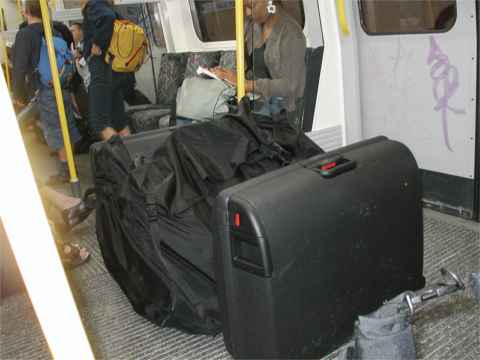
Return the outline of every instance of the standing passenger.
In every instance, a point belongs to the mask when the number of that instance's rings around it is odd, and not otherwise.
[[[42,17],[39,1],[30,0],[25,2],[24,9],[24,15],[26,19],[26,25],[19,30],[16,36],[13,54],[13,95],[16,106],[24,107],[38,89],[38,106],[40,114],[40,122],[47,145],[58,154],[59,164],[59,173],[51,178],[48,182],[68,182],[69,178],[66,156],[53,85],[42,80],[38,69],[44,33],[41,17]],[[70,99],[65,88],[68,84],[62,84],[64,105],[72,144],[76,143],[81,138],[74,124],[73,111]],[[58,30],[54,29],[55,35],[59,36]]]
[[[106,141],[114,135],[127,136],[131,134],[127,124],[127,119],[124,107],[124,97],[122,89],[123,78],[121,74],[113,73],[111,64],[105,63],[105,55],[112,37],[116,15],[112,7],[112,0],[81,0],[82,11],[84,19],[83,25],[84,35],[84,56],[88,61],[90,73],[89,96],[89,119],[92,130]]]
[[[76,120],[77,122],[77,126],[82,136],[82,141],[77,144],[75,148],[75,153],[88,153],[90,146],[94,141],[99,139],[98,134],[94,134],[90,126],[89,117],[89,107],[88,90],[90,79],[90,73],[87,62],[83,55],[83,31],[81,23],[72,23],[70,28],[73,38],[72,50],[74,57],[76,68],[76,72],[72,80],[71,93],[73,103],[77,112]]]
[[[74,23],[70,26],[70,30],[73,36],[73,45],[72,50],[74,55],[77,71],[82,80],[85,87],[88,91],[90,80],[90,72],[88,68],[88,65],[84,56],[84,37],[83,33],[82,24],[78,23]]]

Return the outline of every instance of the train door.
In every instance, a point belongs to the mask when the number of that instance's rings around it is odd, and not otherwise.
[[[362,137],[367,138],[378,135],[384,135],[405,143],[413,152],[422,170],[424,185],[424,200],[427,205],[468,218],[475,218],[478,214],[478,174],[475,169],[477,109],[477,16],[474,1],[438,0],[417,0],[413,1],[391,0],[353,0],[353,15],[357,46],[360,92]]]

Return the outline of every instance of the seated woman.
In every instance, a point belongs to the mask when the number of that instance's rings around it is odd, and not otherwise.
[[[298,105],[304,94],[306,70],[305,63],[306,40],[299,24],[285,12],[279,1],[259,0],[251,0],[245,6],[245,15],[253,21],[253,26],[248,26],[246,33],[246,44],[250,62],[248,79],[245,84],[246,92],[257,93],[263,96],[265,103],[269,105],[270,114],[278,112],[283,108],[287,111],[290,123],[299,128],[300,115]],[[211,70],[219,77],[232,83],[236,83],[236,72],[218,67]],[[268,12],[268,3],[274,3],[276,10],[273,15]]]

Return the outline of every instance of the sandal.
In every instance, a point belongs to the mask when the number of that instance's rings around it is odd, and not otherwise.
[[[63,265],[67,268],[72,269],[81,265],[88,261],[90,257],[90,254],[85,247],[81,247],[80,245],[72,243],[66,244],[67,243],[58,244],[59,248],[60,255]]]

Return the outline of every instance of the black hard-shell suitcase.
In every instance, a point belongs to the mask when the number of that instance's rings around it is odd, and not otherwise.
[[[223,332],[226,345],[232,355],[239,358],[304,358],[321,356],[339,346],[352,334],[355,316],[373,311],[386,300],[407,289],[414,290],[424,286],[423,267],[423,227],[420,178],[416,162],[410,151],[402,144],[381,137],[359,143],[303,161],[225,190],[217,198],[215,216],[217,233],[214,243],[215,270],[222,314]]]

